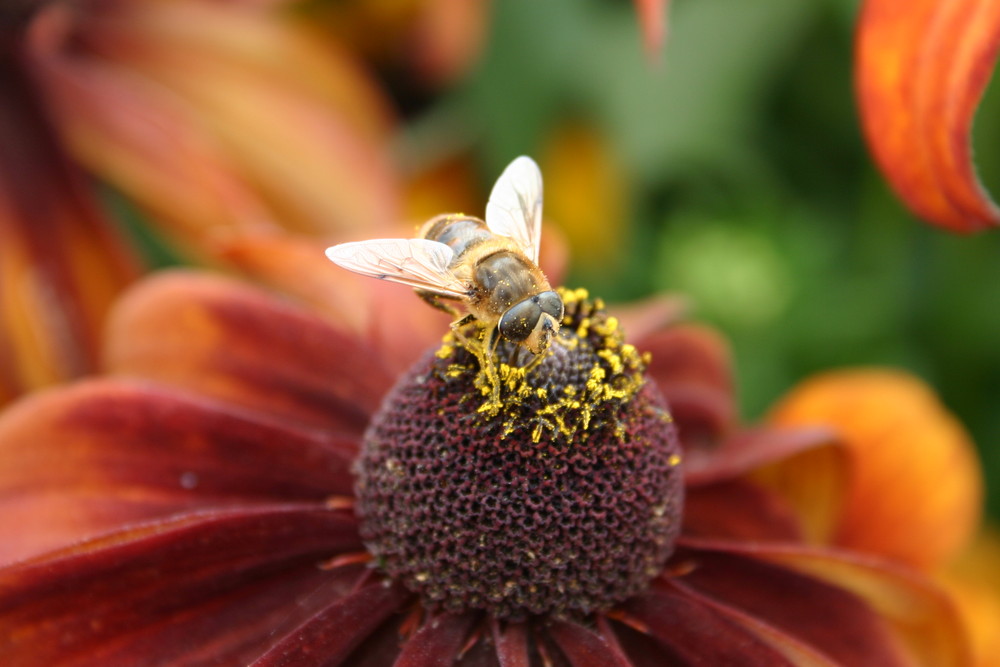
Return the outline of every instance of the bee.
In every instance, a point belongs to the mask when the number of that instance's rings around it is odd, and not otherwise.
[[[462,314],[450,302],[458,302],[467,314],[451,324],[454,331],[468,322],[476,321],[486,330],[485,349],[491,356],[501,338],[510,341],[538,355],[546,350],[559,330],[564,311],[562,299],[552,288],[537,264],[542,220],[542,177],[538,166],[530,157],[522,156],[515,159],[504,171],[492,189],[486,209],[485,220],[461,214],[449,214],[436,217],[425,223],[414,239],[384,239],[345,243],[327,248],[326,254],[334,263],[355,273],[411,286],[428,303],[457,317]]]

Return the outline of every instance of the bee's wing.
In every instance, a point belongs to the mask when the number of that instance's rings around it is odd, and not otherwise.
[[[345,243],[327,248],[326,256],[337,265],[359,274],[403,284],[444,296],[462,298],[468,295],[468,287],[448,269],[454,254],[450,247],[439,242],[423,239],[380,239]]]
[[[492,232],[512,238],[518,242],[529,257],[537,263],[541,231],[543,191],[541,171],[537,165],[530,157],[520,156],[508,165],[497,181],[491,193],[486,209],[486,224]]]

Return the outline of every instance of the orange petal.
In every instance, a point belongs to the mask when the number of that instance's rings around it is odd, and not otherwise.
[[[116,293],[135,277],[138,268],[113,235],[111,225],[92,199],[82,178],[66,156],[40,103],[40,91],[28,77],[26,65],[16,56],[7,56],[0,63],[0,145],[5,153],[0,165],[0,403],[22,392],[95,370],[97,342],[103,318]]]
[[[259,412],[315,426],[360,434],[395,377],[385,370],[378,349],[310,313],[232,280],[177,271],[145,281],[123,296],[109,320],[105,360],[110,371],[119,375],[138,376],[244,406]]]
[[[1000,533],[995,528],[984,531],[972,545],[949,567],[944,579],[944,584],[955,598],[972,641],[974,659],[972,663],[975,667],[1000,667],[1000,612]]]
[[[890,370],[856,370],[831,373],[815,377],[796,388],[775,407],[770,420],[779,425],[823,425],[835,429],[855,460],[853,475],[832,541],[837,544],[898,559],[921,568],[931,568],[949,559],[966,543],[978,522],[982,495],[982,483],[974,447],[961,425],[946,411],[931,391],[917,378]]]
[[[989,198],[974,170],[970,137],[973,115],[991,75],[1000,45],[1000,4],[993,0],[866,0],[862,11],[857,32],[856,87],[865,134],[878,162],[898,194],[916,214],[933,223],[956,232],[970,232],[1000,224],[1000,210]]]
[[[321,48],[276,14],[228,3],[181,2],[89,6],[77,23],[65,16],[65,6],[54,6],[33,25],[33,54],[66,134],[83,163],[128,193],[165,223],[173,237],[194,244],[231,229],[244,230],[282,226],[312,233],[385,224],[395,217],[395,184],[388,156],[388,106],[345,55]]]

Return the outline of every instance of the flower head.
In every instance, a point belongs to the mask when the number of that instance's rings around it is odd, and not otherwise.
[[[481,392],[482,375],[478,359],[456,339],[429,355],[403,376],[374,417],[356,466],[358,506],[362,537],[383,570],[421,595],[426,605],[460,613],[483,609],[496,619],[523,618],[530,614],[585,615],[608,608],[642,590],[661,571],[679,533],[682,499],[680,447],[666,405],[654,386],[643,381],[643,364],[634,348],[624,343],[615,323],[580,293],[563,292],[567,307],[562,336],[542,361],[524,366],[500,365],[502,406],[492,410],[488,392]],[[517,355],[518,347],[505,341],[499,356]]]

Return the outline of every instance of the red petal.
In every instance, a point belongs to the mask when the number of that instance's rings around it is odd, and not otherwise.
[[[500,667],[529,667],[530,663],[527,629],[524,623],[509,623],[502,631],[497,621],[491,619],[491,626],[492,634]]]
[[[616,644],[605,637],[574,622],[566,621],[555,621],[546,630],[553,639],[573,667],[630,667],[631,663],[626,656],[622,654]]]
[[[790,545],[683,539],[678,543],[684,548],[694,548],[690,560],[698,565],[680,580],[725,604],[736,605],[797,637],[802,637],[826,654],[848,664],[858,664],[865,655],[884,656],[869,664],[899,664],[900,638],[909,650],[907,657],[921,664],[940,666],[969,664],[967,641],[952,601],[925,579],[894,564],[858,554]],[[884,632],[890,627],[896,632],[891,637]],[[845,643],[847,634],[856,638]]]
[[[271,641],[267,626],[261,627],[259,619],[247,618],[248,607],[257,605],[271,623],[297,613],[301,602],[315,602],[306,596],[317,562],[333,553],[360,548],[353,517],[309,506],[273,506],[196,514],[138,527],[0,571],[0,655],[18,665],[48,665],[78,661],[94,664],[191,664],[191,658],[210,650],[212,657],[234,655],[246,659],[247,651]],[[344,594],[335,588],[327,592],[332,595]]]
[[[676,654],[678,661],[684,664],[764,666],[773,667],[791,664],[765,641],[705,605],[673,592],[655,591],[631,599],[620,607],[633,622],[637,621],[647,633]]]
[[[403,649],[393,667],[446,667],[453,664],[465,644],[465,640],[473,624],[480,616],[476,613],[466,613],[464,614],[445,614],[431,619],[404,644]]]
[[[253,663],[254,667],[283,667],[290,666],[303,667],[339,664],[405,602],[411,594],[398,585],[374,584],[351,594],[323,609],[293,633],[284,638]]]
[[[108,332],[107,365],[112,372],[148,378],[242,405],[274,416],[316,426],[361,432],[393,379],[381,367],[378,352],[309,313],[231,280],[211,276],[174,272],[145,281],[128,293],[113,313]]]
[[[694,565],[694,569],[679,580],[724,605],[731,605],[784,631],[842,664],[864,664],[893,665],[900,664],[899,654],[892,648],[891,636],[877,615],[859,599],[845,590],[775,565],[736,555],[698,551],[686,556]]]
[[[952,231],[969,232],[1000,224],[1000,211],[980,184],[972,162],[970,133],[973,116],[990,76],[1000,45],[1000,4],[993,0],[866,0],[858,26],[856,66],[857,93],[866,136],[879,163],[898,194],[918,215]]]
[[[297,430],[212,402],[133,383],[93,381],[68,389],[49,392],[27,400],[8,411],[0,422],[0,533],[18,538],[0,541],[0,560],[18,559],[138,520],[169,515],[190,509],[245,503],[308,500],[319,502],[331,494],[351,495],[353,482],[348,468],[354,453],[354,441],[343,442],[316,432]]]
[[[327,243],[283,235],[256,235],[240,237],[224,244],[223,254],[251,277],[298,299],[335,324],[338,329],[348,331],[378,350],[379,359],[392,374],[400,373],[408,368],[430,347],[440,342],[442,335],[448,331],[449,317],[440,311],[430,308],[409,289],[402,286],[355,275],[333,264],[323,253]]]
[[[660,294],[645,299],[623,304],[614,304],[611,310],[612,314],[619,319],[621,329],[629,340],[643,350],[647,349],[646,339],[671,325],[677,324],[688,307],[683,297]]]
[[[728,346],[718,333],[706,327],[695,325],[677,325],[651,333],[636,340],[636,348],[652,354],[648,372],[662,392],[677,425],[682,442],[689,455],[713,447],[732,430],[736,422],[736,408],[734,404],[731,355]]]
[[[689,536],[710,537],[743,540],[769,540],[800,541],[802,536],[798,518],[786,502],[774,493],[758,485],[742,480],[732,480],[713,484],[688,487],[684,501],[683,524],[682,534]]]
[[[832,446],[836,441],[833,431],[826,428],[761,428],[744,431],[729,439],[707,457],[702,458],[688,457],[685,470],[687,485],[698,485],[736,478],[766,465],[775,463],[800,453]]]

